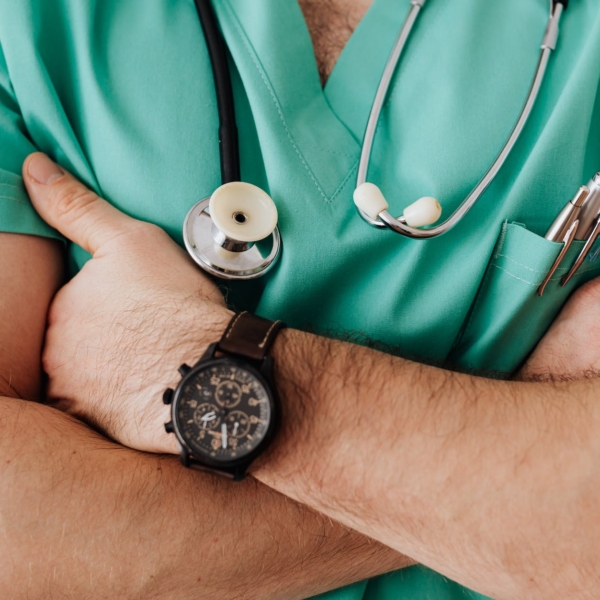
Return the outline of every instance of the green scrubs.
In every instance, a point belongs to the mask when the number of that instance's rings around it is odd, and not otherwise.
[[[240,137],[243,178],[268,190],[278,206],[285,249],[276,270],[257,282],[231,285],[229,299],[235,306],[329,335],[359,334],[403,356],[506,376],[526,358],[575,286],[600,273],[600,261],[588,261],[568,289],[559,288],[560,270],[541,300],[535,292],[561,247],[541,237],[563,205],[600,166],[600,10],[597,0],[574,0],[564,17],[561,40],[534,115],[511,158],[482,200],[452,232],[432,241],[416,241],[370,228],[357,216],[352,197],[362,137],[375,91],[390,49],[410,4],[409,0],[376,0],[343,52],[324,90],[320,86],[310,36],[295,0],[215,0],[216,9],[231,55]],[[0,11],[0,230],[46,236],[55,235],[33,213],[19,176],[24,157],[33,150],[43,150],[126,213],[162,226],[181,244],[181,225],[190,206],[219,186],[216,107],[211,70],[193,0],[1,0]],[[450,2],[428,1],[385,104],[374,147],[370,179],[381,186],[396,214],[423,194],[438,197],[449,216],[493,161],[517,117],[533,74],[549,8],[547,0],[454,0]],[[414,567],[321,596],[329,600],[460,600],[481,597],[422,567]],[[89,257],[73,246],[69,254],[74,273]]]

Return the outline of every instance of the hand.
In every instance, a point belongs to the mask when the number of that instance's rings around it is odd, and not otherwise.
[[[600,278],[588,283],[574,293],[518,375],[517,379],[533,381],[556,380],[554,381],[600,377]]]
[[[145,451],[178,452],[174,436],[165,434],[163,425],[168,419],[168,410],[161,402],[162,391],[178,381],[177,368],[182,362],[195,363],[209,344],[220,338],[231,316],[217,287],[160,228],[128,217],[92,192],[40,153],[29,156],[23,167],[25,183],[34,206],[42,218],[68,238],[91,253],[93,257],[73,279],[59,291],[50,309],[43,363],[49,378],[48,396],[58,407],[91,424],[125,445]]]

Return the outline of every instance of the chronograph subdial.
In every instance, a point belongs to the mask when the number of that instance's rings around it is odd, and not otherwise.
[[[221,423],[222,411],[218,406],[208,403],[202,403],[195,409],[193,417],[196,424],[203,430],[215,430]]]
[[[216,388],[215,393],[215,398],[218,403],[226,409],[230,409],[236,407],[241,401],[243,393],[240,385],[235,380],[226,380],[220,382]]]
[[[251,424],[251,419],[247,414],[238,410],[237,411],[233,411],[228,414],[225,419],[229,436],[236,439],[240,439],[248,435]]]
[[[197,459],[219,464],[228,464],[245,460],[252,455],[270,434],[273,421],[273,402],[259,372],[241,366],[236,362],[223,359],[217,359],[199,367],[183,381],[174,401],[174,419],[181,440]]]
[[[271,443],[280,425],[281,408],[274,384],[274,359],[268,353],[276,335],[285,325],[278,321],[274,322],[242,312],[232,319],[220,341],[210,344],[194,367],[184,363],[178,369],[181,380],[175,389],[168,388],[163,394],[164,405],[171,405],[171,420],[164,424],[166,433],[175,434],[180,460],[185,467],[224,475],[236,481],[243,480],[250,465]]]

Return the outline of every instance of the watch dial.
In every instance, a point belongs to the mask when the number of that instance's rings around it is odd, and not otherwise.
[[[190,377],[181,390],[176,409],[176,419],[181,435],[195,455],[205,457],[217,461],[229,462],[245,457],[257,447],[264,438],[268,430],[271,418],[271,406],[267,391],[258,378],[249,371],[230,362],[222,362],[207,366]]]

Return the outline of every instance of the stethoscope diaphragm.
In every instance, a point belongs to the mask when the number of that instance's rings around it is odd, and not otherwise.
[[[184,243],[190,255],[197,264],[212,275],[224,279],[254,279],[267,273],[276,263],[281,251],[281,238],[277,224],[277,209],[269,195],[256,186],[245,182],[232,182],[220,186],[211,197],[206,198],[194,205],[185,218],[183,231]]]

